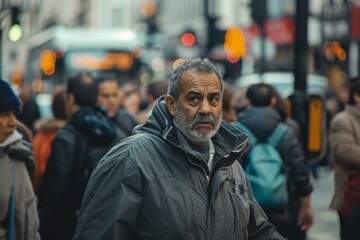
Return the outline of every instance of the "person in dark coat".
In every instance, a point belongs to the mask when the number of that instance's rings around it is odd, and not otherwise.
[[[96,103],[98,92],[98,86],[96,81],[91,75],[84,73],[80,73],[68,79],[66,94],[67,93],[66,103],[67,115],[70,117],[64,128],[60,129],[57,133],[51,145],[51,151],[40,187],[39,194],[39,202],[38,206],[40,221],[40,232],[42,240],[72,239],[76,225],[77,219],[78,211],[91,169],[87,167],[90,163],[89,153],[98,148],[106,148],[112,146],[116,136],[115,127],[104,111],[96,107]],[[100,156],[94,160],[100,160]]]
[[[253,197],[251,188],[244,172],[237,160],[247,151],[249,144],[245,135],[222,119],[222,96],[224,87],[222,77],[216,67],[208,59],[195,59],[182,62],[171,75],[167,95],[159,98],[145,124],[134,128],[134,135],[117,144],[99,163],[92,175],[81,206],[80,215],[74,239],[113,239],[212,239],[217,240],[240,239],[283,239],[268,221],[266,216]]]
[[[305,231],[309,229],[313,224],[314,220],[313,211],[311,206],[310,197],[313,188],[310,181],[309,171],[309,167],[304,157],[301,146],[293,130],[289,127],[276,147],[284,163],[286,169],[288,181],[288,191],[290,200],[287,208],[273,209],[264,209],[271,223],[273,223],[282,234],[290,239],[305,239]],[[263,83],[251,85],[246,94],[250,106],[238,115],[238,121],[247,127],[255,136],[259,142],[266,141],[272,133],[276,126],[283,121],[279,113],[275,108],[276,102],[276,98],[273,93],[273,89],[270,85]],[[244,169],[248,160],[246,155],[242,161]],[[297,227],[301,232],[301,234],[291,235],[294,231],[298,232]]]
[[[97,101],[97,105],[103,107],[107,112],[108,117],[114,122],[116,126],[117,136],[118,141],[123,139],[131,135],[132,135],[132,131],[134,127],[138,125],[136,118],[128,111],[124,108],[120,108],[120,97],[119,95],[121,90],[118,82],[115,76],[109,75],[105,75],[97,79],[99,86],[99,92]]]
[[[21,86],[20,93],[21,107],[21,112],[18,114],[17,119],[28,127],[32,132],[32,134],[35,134],[36,130],[35,129],[35,122],[41,117],[39,107],[34,98],[32,94],[31,86],[27,83],[23,83]]]

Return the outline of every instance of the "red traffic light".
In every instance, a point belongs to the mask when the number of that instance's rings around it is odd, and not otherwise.
[[[181,40],[181,42],[184,46],[189,47],[193,46],[196,42],[196,38],[195,34],[194,34],[190,32],[186,32],[184,33],[183,33],[180,40]]]

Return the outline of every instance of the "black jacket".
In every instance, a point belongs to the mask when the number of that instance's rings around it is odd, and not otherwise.
[[[132,135],[132,131],[138,124],[138,123],[135,117],[129,112],[125,109],[124,108],[120,108],[114,118],[112,118],[112,119],[116,126],[117,132],[117,140],[121,140],[127,137]]]
[[[254,200],[249,183],[240,165],[236,160],[248,149],[248,140],[243,134],[228,123],[223,122],[218,132],[212,139],[216,152],[214,158],[213,170],[210,172],[205,162],[187,151],[180,145],[176,128],[162,98],[161,97],[145,124],[140,126],[134,130],[135,135],[126,139],[113,148],[101,161],[91,177],[83,199],[80,215],[74,239],[113,239],[188,239],[214,239],[218,240],[245,239],[283,239],[268,222],[262,210]]]
[[[289,129],[280,141],[277,147],[286,167],[291,186],[291,194],[295,194],[295,198],[307,196],[312,192],[313,188],[310,181],[309,172],[309,167],[304,158],[303,152],[298,140],[293,131]],[[281,120],[280,115],[275,110],[265,107],[251,107],[239,114],[239,121],[249,128],[253,134],[257,137],[258,141],[265,141],[271,134],[277,125]]]
[[[40,224],[40,232],[42,240],[61,240],[72,239],[76,225],[77,217],[76,211],[80,208],[82,197],[86,183],[79,171],[82,171],[82,163],[87,160],[85,157],[90,145],[93,148],[110,146],[116,137],[115,127],[110,119],[106,118],[106,113],[97,108],[90,108],[86,107],[74,114],[64,128],[60,129],[52,143],[51,149],[51,153],[48,159],[45,172],[40,189],[38,206],[39,210]]]

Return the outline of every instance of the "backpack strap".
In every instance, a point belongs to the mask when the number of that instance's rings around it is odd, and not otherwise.
[[[285,124],[281,123],[279,123],[273,131],[269,138],[267,140],[271,145],[276,146],[282,138],[285,133],[287,132],[288,128]]]
[[[234,126],[244,132],[249,138],[251,144],[254,145],[256,144],[258,140],[257,139],[255,135],[251,132],[251,130],[239,121],[236,121],[234,124]]]

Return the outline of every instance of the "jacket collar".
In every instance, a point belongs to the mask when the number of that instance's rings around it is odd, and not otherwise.
[[[2,143],[0,143],[0,147],[1,149],[5,148],[10,145],[16,142],[21,140],[22,139],[22,135],[17,131],[16,130]]]
[[[219,129],[215,136],[212,139],[215,149],[214,167],[217,162],[220,158],[225,158],[229,159],[229,164],[233,163],[234,160],[241,156],[246,152],[249,147],[248,139],[243,133],[234,127],[229,123],[223,120]],[[180,143],[178,135],[178,131],[173,122],[172,117],[167,108],[164,99],[164,95],[158,99],[158,100],[150,115],[145,123],[145,124],[138,126],[134,131],[134,133],[146,132],[158,135],[169,142],[185,151],[180,145]],[[188,154],[190,152],[185,152]]]
[[[356,117],[356,118],[360,119],[360,109],[358,107],[351,105],[347,105],[346,108],[346,110]]]

